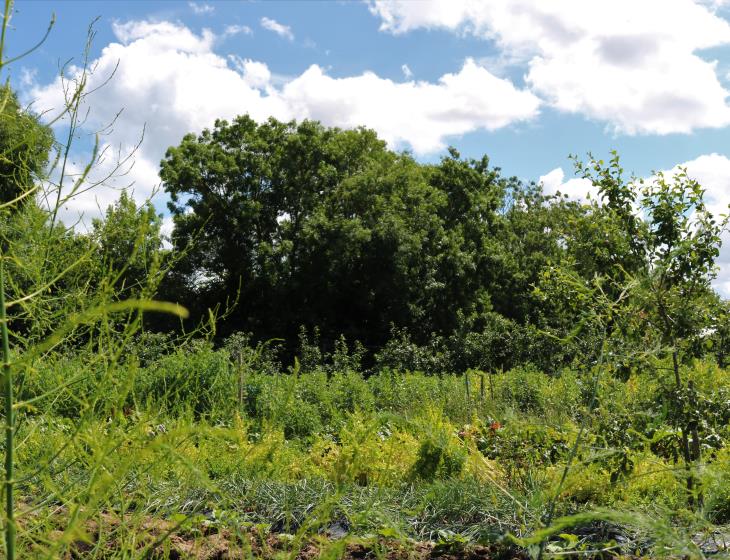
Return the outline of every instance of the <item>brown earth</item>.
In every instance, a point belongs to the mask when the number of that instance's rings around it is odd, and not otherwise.
[[[238,530],[202,525],[184,528],[170,521],[147,518],[143,521],[135,523],[136,550],[151,560],[230,560],[280,558],[290,560],[336,559],[353,560],[460,560],[527,559],[526,555],[512,551],[476,545],[446,550],[431,542],[392,539],[380,537],[361,538],[346,536],[340,539],[333,539],[320,535],[300,540],[290,535],[260,532],[249,527]],[[73,539],[66,549],[64,560],[81,559],[93,556],[97,558],[111,557],[119,552],[119,532],[127,531],[125,542],[129,540],[129,527],[124,527],[117,515],[103,514],[94,520],[86,521],[82,536]],[[57,542],[66,539],[62,530],[51,532],[50,540]]]

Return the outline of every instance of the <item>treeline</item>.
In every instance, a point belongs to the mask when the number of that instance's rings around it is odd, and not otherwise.
[[[125,193],[86,234],[59,223],[56,213],[49,215],[39,197],[27,197],[20,211],[4,222],[3,236],[26,249],[12,276],[33,286],[34,267],[64,271],[59,282],[49,281],[47,297],[34,310],[12,315],[14,329],[26,337],[41,336],[45,315],[52,314],[60,298],[81,300],[101,291],[114,291],[117,298],[144,297],[183,303],[192,313],[186,322],[156,314],[145,317],[147,330],[173,332],[215,323],[215,335],[220,341],[237,332],[250,333],[254,341],[276,340],[284,363],[297,358],[325,362],[343,354],[355,356],[363,367],[382,366],[430,371],[496,370],[530,362],[549,373],[575,360],[595,359],[606,336],[618,336],[638,354],[648,347],[676,348],[682,340],[681,360],[712,351],[724,360],[727,309],[711,287],[723,224],[714,221],[704,207],[701,187],[684,175],[641,186],[625,178],[616,155],[608,163],[590,158],[586,165],[576,160],[576,171],[598,186],[599,198],[587,204],[543,192],[541,186],[504,175],[484,157],[478,160],[464,158],[453,148],[436,164],[419,163],[409,153],[394,152],[369,129],[341,130],[310,121],[284,123],[273,119],[260,124],[246,115],[187,137],[166,152],[159,171],[175,223],[170,248],[163,243],[160,218],[149,203],[139,207]],[[30,152],[19,156],[24,168],[40,174],[52,142],[48,130],[12,100],[3,111],[31,119],[39,140]],[[3,142],[12,142],[12,132],[3,131]],[[48,238],[54,238],[54,255],[49,255]],[[3,193],[3,200],[10,200],[18,193]]]
[[[550,372],[577,358],[589,362],[599,350],[598,337],[616,333],[639,352],[653,346],[673,346],[681,337],[688,357],[709,351],[708,333],[715,333],[713,351],[723,354],[724,305],[711,289],[722,226],[704,208],[701,187],[684,174],[640,186],[625,178],[616,155],[609,161],[575,162],[577,173],[597,185],[600,198],[587,204],[543,193],[541,186],[506,176],[487,159],[465,159],[453,148],[436,164],[420,164],[408,153],[395,153],[369,129],[341,130],[310,121],[285,123],[273,120],[260,124],[243,115],[232,122],[220,121],[198,136],[188,134],[177,147],[170,148],[160,166],[175,223],[172,245],[181,258],[160,292],[164,297],[189,304],[198,319],[209,309],[236,300],[236,307],[221,325],[221,334],[248,331],[260,340],[282,338],[291,356],[313,342],[331,354],[346,341],[360,344],[367,362],[426,370],[498,369],[529,361]],[[622,311],[601,328],[606,316],[585,320],[600,300],[620,300]]]

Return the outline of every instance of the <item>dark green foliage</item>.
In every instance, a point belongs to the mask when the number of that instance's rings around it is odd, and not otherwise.
[[[214,417],[219,414],[230,413],[234,406],[236,396],[234,374],[225,353],[217,352],[201,341],[178,349],[173,353],[158,360],[140,374],[136,387],[136,397],[140,404],[153,406],[181,412],[191,412],[196,416]]]
[[[639,349],[682,336],[688,356],[706,352],[696,334],[712,320],[719,324],[722,313],[710,310],[712,295],[708,289],[719,242],[716,225],[703,206],[701,187],[684,176],[670,182],[662,178],[641,187],[627,181],[616,154],[608,163],[592,159],[586,164],[576,161],[576,172],[598,187],[599,199],[586,204],[543,194],[539,186],[504,177],[486,159],[464,160],[454,148],[437,164],[420,164],[407,154],[394,153],[369,129],[341,130],[310,121],[283,123],[272,119],[260,124],[245,116],[219,122],[198,136],[188,134],[177,147],[170,147],[160,167],[175,222],[173,241],[179,260],[163,281],[161,296],[174,301],[194,302],[194,321],[208,318],[208,311],[235,304],[218,327],[219,336],[243,329],[257,340],[281,339],[284,364],[298,355],[301,371],[371,367],[430,372],[504,369],[528,362],[551,374],[575,361],[596,360],[602,334],[582,323],[580,338],[572,336],[589,302],[573,297],[575,289],[565,278],[589,284],[599,278],[605,298],[617,298],[631,284],[640,283],[664,299],[650,301],[650,291],[633,290],[625,300],[626,313],[612,319],[625,347]],[[670,316],[680,318],[672,335],[645,328],[650,317],[658,313],[665,326]],[[691,208],[702,227],[689,231]],[[674,310],[666,302],[699,301]],[[624,359],[623,375],[636,363],[634,358]],[[680,298],[681,282],[694,295]],[[643,204],[645,216],[637,216],[635,206]]]
[[[392,325],[407,330],[422,344],[434,333],[450,333],[458,324],[460,316],[479,317],[491,308],[490,293],[502,266],[502,246],[498,234],[505,226],[499,210],[504,204],[508,182],[485,159],[464,161],[454,149],[437,165],[420,165],[407,155],[390,152],[372,131],[328,129],[315,122],[283,123],[273,120],[259,125],[246,116],[231,122],[219,121],[213,130],[185,137],[180,146],[169,149],[160,174],[171,197],[176,226],[173,238],[177,249],[194,244],[176,272],[187,279],[188,293],[175,296],[198,299],[208,305],[228,299],[240,289],[239,306],[227,325],[254,331],[259,338],[283,337],[291,344],[301,326],[318,330],[324,351],[333,352],[340,335],[376,349],[388,340]]]
[[[499,391],[501,400],[511,403],[515,407],[523,412],[543,414],[550,410],[553,403],[545,402],[546,387],[556,381],[542,375],[536,375],[537,370],[529,367],[525,368],[520,367],[509,371],[507,382],[502,385]]]
[[[36,186],[36,183],[45,173],[53,138],[50,128],[41,124],[38,117],[31,112],[22,108],[15,93],[4,84],[0,89],[0,203],[7,203],[17,199]],[[29,197],[27,201],[33,201],[33,197]]]
[[[436,478],[450,478],[459,475],[464,467],[468,455],[463,448],[456,448],[448,441],[448,437],[443,434],[437,434],[423,440],[419,448],[416,462],[413,466],[412,473],[415,478],[427,481],[432,481]]]
[[[118,200],[107,208],[104,218],[93,220],[91,237],[98,248],[99,253],[94,260],[106,275],[110,275],[115,282],[115,288],[120,295],[138,297],[159,281],[162,239],[160,231],[161,219],[149,202],[138,207],[131,196],[124,190]]]
[[[389,340],[375,356],[376,370],[389,369],[402,372],[411,371],[411,372],[442,373],[449,370],[450,362],[448,351],[444,346],[443,339],[437,336],[432,336],[426,345],[419,345],[413,341],[409,333],[404,329],[399,330],[393,329]]]
[[[176,346],[175,341],[169,333],[141,332],[138,336],[133,339],[128,346],[128,350],[127,359],[136,359],[141,367],[148,367],[157,362],[165,356],[176,351]]]

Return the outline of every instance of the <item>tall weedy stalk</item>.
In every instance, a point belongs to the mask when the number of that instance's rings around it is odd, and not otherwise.
[[[7,558],[11,560],[15,558],[15,550],[16,532],[14,512],[15,511],[13,490],[14,482],[14,421],[13,398],[13,382],[10,359],[9,342],[9,333],[5,300],[5,278],[4,255],[0,253],[0,327],[2,350],[2,371],[5,417],[5,460],[4,464],[5,474],[4,488],[5,496],[5,537]]]
[[[64,82],[64,104],[53,118],[40,118],[22,109],[7,83],[0,92],[0,345],[2,364],[0,386],[3,398],[4,452],[2,532],[6,559],[13,560],[23,551],[33,550],[34,557],[58,557],[91,516],[104,508],[124,477],[136,467],[134,455],[114,465],[108,459],[131,441],[144,442],[144,436],[120,426],[100,439],[95,413],[109,419],[120,408],[130,383],[120,384],[116,373],[125,345],[141,325],[143,311],[171,313],[184,317],[187,312],[178,305],[150,300],[167,266],[155,261],[133,293],[118,284],[127,267],[98,271],[100,244],[93,238],[78,234],[58,220],[60,208],[74,197],[113,178],[131,156],[121,157],[111,172],[91,180],[88,175],[102,160],[97,141],[90,161],[77,176],[68,176],[66,163],[73,152],[71,146],[85,120],[80,116],[86,97],[89,72],[85,66]],[[23,447],[43,423],[32,423],[25,411],[38,411],[64,398],[79,408],[74,427],[62,443],[47,442],[42,454],[28,456]],[[38,374],[38,364],[65,347],[82,351],[85,345],[89,357],[81,369],[36,393],[24,391],[24,380]],[[54,18],[41,42],[18,57],[5,58],[6,38],[13,0],[5,0],[0,37],[0,73],[12,62],[38,48],[50,31]],[[37,514],[53,502],[66,505],[63,536],[50,542],[43,536],[54,521],[52,513]],[[16,494],[42,479],[46,495],[33,496],[20,513]],[[136,239],[130,261],[145,251],[146,225],[131,235]],[[65,143],[54,142],[49,124],[67,126]],[[58,476],[82,463],[89,477]],[[83,60],[88,62],[89,42]]]
[[[5,449],[3,490],[5,494],[4,513],[4,532],[6,557],[10,560],[16,559],[16,540],[17,530],[16,526],[14,489],[15,485],[14,453],[15,449],[15,403],[13,389],[14,380],[10,352],[10,333],[6,300],[6,276],[5,263],[7,248],[6,240],[0,240],[0,344],[2,351],[2,389],[4,401],[4,413]],[[20,138],[8,138],[10,144],[0,156],[2,162],[18,165],[14,173],[9,173],[2,177],[4,193],[14,192],[12,183],[19,180],[19,196],[10,200],[0,200],[0,212],[5,213],[10,212],[22,202],[28,192],[33,192],[28,184],[22,184],[22,178],[32,178],[33,171],[27,161],[11,161],[11,155],[26,147],[32,149],[36,140],[32,131],[28,131],[28,135],[21,134]],[[45,41],[55,21],[53,17],[45,34],[40,42],[25,52],[11,59],[6,59],[5,54],[6,37],[13,4],[12,0],[5,0],[0,35],[0,76],[7,65],[31,53]],[[6,83],[0,111],[4,116],[11,94],[9,87]]]

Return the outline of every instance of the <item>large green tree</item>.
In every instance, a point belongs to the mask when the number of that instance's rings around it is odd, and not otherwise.
[[[464,160],[454,149],[436,165],[418,164],[410,155],[392,152],[370,129],[340,130],[309,121],[284,123],[272,119],[260,125],[245,115],[230,122],[218,121],[213,129],[185,137],[179,146],[168,149],[160,174],[172,199],[171,208],[175,218],[174,245],[189,252],[175,273],[186,283],[187,297],[209,307],[240,290],[238,309],[228,327],[249,329],[264,337],[282,336],[294,340],[300,325],[319,328],[324,341],[336,339],[341,333],[376,347],[386,341],[392,325],[407,328],[423,341],[432,333],[451,332],[461,315],[482,314],[491,308],[489,290],[502,257],[494,234],[503,220],[499,212],[507,184],[486,160]]]

